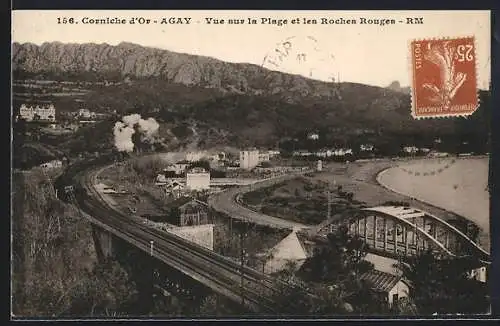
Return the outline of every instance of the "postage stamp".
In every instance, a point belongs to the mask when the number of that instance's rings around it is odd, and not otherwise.
[[[460,116],[468,116],[475,112],[479,104],[477,91],[476,48],[474,37],[464,37],[460,38],[432,39],[416,40],[411,42],[412,104],[412,115],[415,119]]]

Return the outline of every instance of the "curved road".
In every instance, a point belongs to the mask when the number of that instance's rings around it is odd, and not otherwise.
[[[310,226],[267,215],[263,213],[252,210],[239,203],[238,199],[242,194],[259,189],[268,187],[283,181],[294,178],[299,175],[311,172],[310,170],[269,179],[246,186],[231,189],[210,196],[208,200],[209,206],[218,211],[237,219],[256,223],[262,225],[285,229],[304,229],[312,227]]]

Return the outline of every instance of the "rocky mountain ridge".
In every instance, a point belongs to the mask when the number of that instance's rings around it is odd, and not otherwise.
[[[271,71],[256,65],[224,62],[213,58],[180,53],[123,42],[117,45],[87,43],[81,44],[68,44],[57,42],[51,42],[38,45],[30,43],[14,43],[12,49],[12,64],[14,73],[41,74],[54,74],[63,78],[77,75],[93,80],[122,80],[126,78],[140,79],[157,78],[173,83],[219,89],[235,93],[258,94],[274,94],[285,92],[296,95],[307,96],[334,96],[337,91],[334,84],[313,80],[300,76]]]

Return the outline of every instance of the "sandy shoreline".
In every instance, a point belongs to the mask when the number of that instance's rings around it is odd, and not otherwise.
[[[490,229],[489,206],[489,194],[486,187],[488,180],[488,158],[482,157],[457,158],[455,163],[451,164],[435,161],[426,160],[408,161],[396,166],[385,168],[376,175],[376,180],[378,184],[395,193],[414,198],[419,201],[459,215],[477,224],[485,235],[489,238]],[[423,176],[421,172],[419,176],[407,173],[408,170],[412,170],[425,172],[436,171],[446,165],[449,165],[439,173]]]

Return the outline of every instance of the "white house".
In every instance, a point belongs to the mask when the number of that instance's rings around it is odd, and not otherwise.
[[[94,119],[96,118],[96,114],[93,112],[87,109],[79,109],[78,114],[79,117],[81,118],[90,119]]]
[[[280,155],[280,151],[278,150],[269,150],[268,153],[270,158],[276,157]]]
[[[53,104],[51,104],[47,107],[40,107],[39,105],[33,106],[29,106],[22,104],[20,108],[19,113],[20,117],[21,117],[27,121],[35,121],[35,120],[55,122],[56,118],[56,110]]]
[[[40,167],[47,169],[58,168],[62,167],[63,163],[61,160],[51,160],[53,161],[46,162],[41,164]]]
[[[317,133],[312,133],[308,134],[307,138],[311,140],[318,140],[319,138],[319,134]]]
[[[318,160],[317,163],[316,169],[318,172],[322,171],[323,167],[322,161],[320,160]]]
[[[403,151],[407,153],[416,153],[418,152],[418,148],[414,146],[405,146],[404,148],[403,146]]]
[[[240,168],[250,170],[257,166],[259,163],[259,151],[255,149],[251,150],[246,150],[240,151]]]
[[[370,144],[364,144],[360,145],[360,150],[363,151],[372,151],[374,150],[374,146]]]
[[[200,152],[202,151],[194,152],[195,151],[186,153],[186,155],[185,160],[191,162],[196,162],[201,160],[207,157],[207,153],[205,152]]]
[[[445,152],[430,151],[428,154],[428,156],[433,157],[445,157],[449,156],[449,154]]]
[[[200,168],[193,168],[193,169],[186,173],[186,186],[189,190],[193,190],[197,191],[202,190],[206,190],[210,189],[210,173],[205,170],[206,169]]]
[[[470,271],[472,272],[469,273],[469,277],[477,280],[478,281],[485,283],[487,280],[487,270],[485,266],[481,266]]]
[[[376,270],[371,271],[361,275],[360,279],[365,282],[370,286],[371,290],[383,297],[390,307],[391,306],[397,303],[401,298],[408,297],[409,287],[407,283],[403,280],[401,276],[391,274]]]
[[[344,156],[348,154],[353,154],[352,149],[348,148],[340,148],[332,151],[332,156]]]

